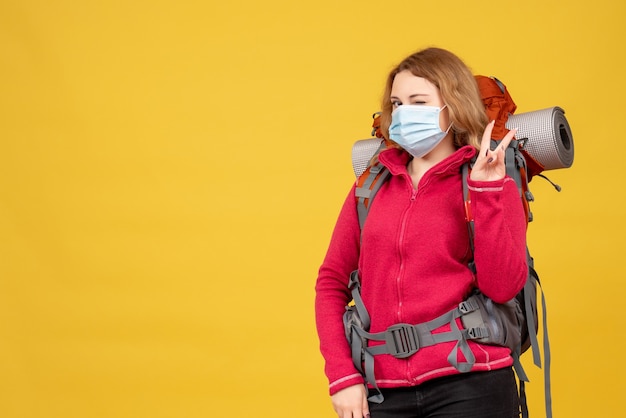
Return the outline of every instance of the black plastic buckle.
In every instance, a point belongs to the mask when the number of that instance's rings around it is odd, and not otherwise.
[[[349,279],[348,285],[348,289],[352,290],[355,285],[356,285],[360,286],[360,282],[358,274],[358,270],[355,270],[351,272]]]
[[[478,309],[480,307],[469,299],[460,303],[459,302],[458,308],[461,314],[467,314],[472,312]]]
[[[397,358],[406,358],[416,353],[419,349],[419,339],[417,331],[415,327],[409,324],[397,324],[389,327],[385,334],[386,346],[390,354]]]
[[[485,338],[489,337],[489,333],[488,329],[481,327],[474,327],[468,329],[467,332],[470,339],[476,339]]]

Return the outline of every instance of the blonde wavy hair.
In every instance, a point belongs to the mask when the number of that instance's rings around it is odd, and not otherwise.
[[[381,131],[386,140],[395,145],[389,138],[389,127],[391,123],[391,115],[393,108],[390,97],[393,83],[396,75],[400,72],[407,70],[417,77],[425,78],[438,88],[444,102],[447,106],[454,136],[454,144],[458,147],[469,145],[479,149],[482,135],[488,120],[476,81],[472,73],[459,57],[446,50],[438,48],[428,48],[410,55],[392,70],[388,76],[382,102],[381,125]]]

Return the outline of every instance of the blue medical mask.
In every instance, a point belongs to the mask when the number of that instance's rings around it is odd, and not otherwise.
[[[392,113],[392,120],[389,129],[390,140],[391,139],[416,158],[420,158],[424,156],[434,149],[443,139],[447,134],[452,124],[448,128],[445,132],[440,129],[439,118],[440,113],[447,105],[440,108],[435,106],[413,105],[400,105]]]

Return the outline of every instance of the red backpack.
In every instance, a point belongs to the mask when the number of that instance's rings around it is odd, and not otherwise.
[[[534,364],[541,368],[541,357],[536,334],[538,330],[537,289],[539,278],[534,268],[533,259],[527,250],[529,274],[525,287],[514,299],[505,305],[500,305],[495,316],[490,311],[491,318],[483,314],[481,326],[489,322],[498,322],[501,329],[511,330],[509,335],[518,334],[515,341],[498,341],[489,335],[480,340],[481,335],[470,335],[484,343],[510,346],[515,369],[520,380],[520,397],[523,417],[528,417],[524,383],[528,379],[520,363],[520,355],[532,346]],[[391,174],[375,157],[391,144],[383,138],[380,123],[380,113],[374,113],[371,133],[375,138],[358,141],[353,148],[353,167],[357,176],[356,201],[360,225],[362,229],[370,206],[377,192]],[[373,372],[373,356],[387,351],[373,352],[368,346],[367,340],[369,325],[369,315],[360,297],[360,284],[357,270],[351,274],[349,285],[355,304],[348,307],[344,320],[346,335],[352,347],[354,363],[373,387],[377,389]],[[496,121],[492,133],[492,149],[510,131],[505,125],[517,107],[503,83],[493,77],[475,76],[488,118]],[[528,221],[532,220],[529,204],[533,197],[528,188],[528,183],[533,176],[541,174],[545,167],[524,148],[526,138],[516,139],[507,147],[505,160],[507,174],[516,181]],[[544,371],[546,417],[551,418],[550,361],[550,351],[547,330],[545,299],[542,292]],[[463,166],[463,189],[470,243],[473,249],[473,220],[471,214],[471,201],[466,181],[470,168],[468,163]],[[445,314],[463,318],[469,315],[493,309],[486,309],[464,312],[467,303],[490,304],[494,302],[481,295],[479,301],[467,300],[460,305],[459,311]],[[401,331],[403,342],[410,333],[406,330],[394,329],[391,335]],[[454,365],[461,371],[468,371],[472,365]],[[379,393],[370,397],[372,401],[381,401],[383,396]],[[389,348],[391,355],[407,355],[411,350],[406,353],[395,353],[396,348]],[[567,125],[567,141],[571,144],[571,134]],[[565,161],[566,168],[572,164]],[[467,328],[471,331],[481,327]],[[438,317],[435,322],[440,322]]]

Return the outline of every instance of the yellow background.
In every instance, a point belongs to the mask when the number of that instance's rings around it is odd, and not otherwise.
[[[435,44],[458,53],[477,74],[495,75],[505,82],[522,112],[558,105],[564,108],[574,134],[575,162],[571,169],[546,173],[564,189],[558,194],[542,179],[533,180],[535,222],[530,225],[529,241],[548,299],[553,361],[553,393],[555,417],[623,417],[623,320],[626,272],[623,253],[626,234],[623,130],[626,62],[624,56],[626,6],[622,0],[574,1],[336,1],[205,1],[3,0],[0,4],[0,416],[4,418],[163,417],[333,417],[313,322],[313,287],[339,208],[352,182],[350,151],[353,141],[370,136],[370,115],[377,110],[384,79],[393,64],[419,48]],[[533,380],[528,387],[532,417],[543,416],[543,378],[524,356]]]

